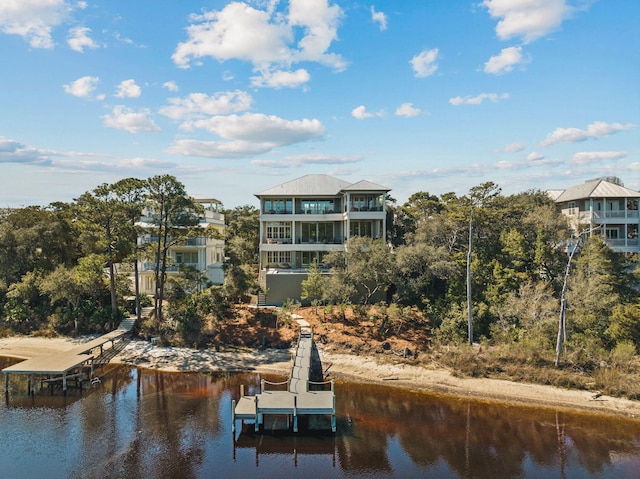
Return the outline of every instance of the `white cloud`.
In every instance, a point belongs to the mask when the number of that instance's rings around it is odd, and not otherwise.
[[[268,87],[272,88],[295,87],[306,83],[310,80],[310,76],[307,70],[303,69],[299,69],[295,71],[285,71],[263,72],[258,76],[251,77],[251,85],[255,87]]]
[[[242,115],[216,116],[206,119],[190,121],[185,124],[185,129],[203,129],[209,132],[216,134],[222,138],[227,139],[269,144],[273,146],[279,146],[314,140],[319,140],[325,135],[325,128],[318,119],[288,120],[272,115],[246,113]]]
[[[164,83],[163,84],[162,86],[170,91],[175,92],[177,92],[179,89],[175,81],[168,81]]]
[[[602,152],[579,152],[574,154],[572,161],[572,163],[582,165],[588,164],[595,163],[608,160],[616,160],[621,159],[627,157],[628,152],[624,151],[606,151]]]
[[[525,148],[524,144],[520,142],[514,142],[512,143],[507,145],[503,147],[502,151],[509,153],[513,153],[521,151]]]
[[[68,17],[72,9],[71,5],[64,0],[1,0],[0,5],[0,31],[6,34],[18,34],[34,48],[53,48],[54,44],[51,34],[53,28],[63,23]]]
[[[83,53],[85,48],[95,49],[98,48],[98,44],[93,41],[89,36],[91,29],[86,27],[82,27],[78,26],[70,29],[68,38],[67,42],[71,49]]]
[[[288,12],[276,11],[277,2],[268,2],[267,10],[260,10],[242,2],[231,2],[220,11],[211,11],[189,17],[192,23],[187,29],[188,37],[187,41],[179,43],[171,58],[178,67],[188,68],[192,59],[210,57],[220,61],[235,59],[251,62],[255,71],[262,73],[262,78],[256,77],[260,86],[289,86],[300,83],[304,78],[309,79],[307,70],[299,70],[291,74],[282,75],[292,64],[303,61],[319,62],[340,71],[346,68],[346,63],[340,55],[329,53],[328,49],[337,37],[337,30],[343,14],[339,6],[329,4],[327,0],[290,0]],[[296,33],[301,29],[304,33],[297,43]],[[264,73],[272,71],[279,72],[270,76]]]
[[[355,118],[361,120],[368,118],[376,117],[380,117],[384,116],[384,112],[380,111],[375,113],[367,111],[365,105],[360,105],[352,110],[351,115]]]
[[[498,75],[512,71],[514,66],[528,63],[529,59],[524,58],[522,54],[522,49],[519,45],[518,47],[509,47],[501,50],[500,54],[492,57],[485,63],[484,70],[485,73]]]
[[[119,98],[139,98],[142,92],[141,88],[137,85],[133,79],[123,80],[118,86],[115,96]]]
[[[184,98],[172,98],[168,99],[169,105],[160,109],[161,114],[170,118],[177,120],[199,119],[211,115],[221,115],[249,110],[253,100],[250,94],[239,90],[234,91],[220,92],[210,96],[203,93],[192,93]]]
[[[395,114],[396,116],[413,117],[418,116],[421,112],[420,108],[415,108],[412,103],[403,103],[396,109]]]
[[[462,105],[478,105],[483,104],[484,100],[488,100],[494,103],[500,100],[509,99],[509,93],[498,94],[494,93],[482,93],[474,97],[468,96],[464,97],[460,97],[460,96],[449,99],[450,103],[455,106]]]
[[[410,62],[414,71],[414,75],[419,78],[422,78],[430,76],[434,74],[438,68],[437,62],[439,49],[435,48],[430,50],[425,50],[412,58]]]
[[[496,33],[500,39],[507,40],[516,37],[521,38],[525,43],[529,43],[559,29],[563,21],[571,16],[578,9],[570,5],[568,0],[484,0],[481,4],[487,8],[492,18],[501,18],[496,27]]]
[[[104,126],[112,128],[125,130],[131,133],[150,132],[157,132],[161,129],[148,116],[151,112],[145,109],[137,111],[122,105],[116,105],[113,109],[111,114],[102,116]]]
[[[205,130],[218,136],[227,141],[201,141],[189,139],[179,140],[168,149],[169,153],[212,158],[244,158],[269,152],[274,148],[303,142],[320,140],[324,137],[325,129],[321,122],[315,119],[307,119],[290,121],[270,115],[246,113],[242,115],[216,116],[201,120],[191,121],[184,124],[184,129],[191,130],[197,128]]]
[[[383,31],[387,29],[387,16],[385,13],[381,12],[377,12],[373,6],[371,6],[371,17],[373,22],[378,24],[381,31]]]
[[[527,162],[538,162],[544,159],[544,156],[536,152],[530,152],[526,159]]]
[[[76,80],[69,84],[63,85],[64,90],[68,93],[75,96],[85,98],[90,98],[95,90],[97,85],[100,81],[98,77],[85,76]]]
[[[595,122],[587,126],[586,130],[581,130],[577,128],[559,128],[548,134],[546,138],[541,143],[542,146],[548,146],[557,143],[573,143],[606,136],[623,131],[628,131],[636,127],[632,124],[624,125],[620,123]]]
[[[312,154],[308,155],[293,155],[285,157],[283,160],[251,160],[252,165],[270,168],[282,168],[301,167],[309,164],[332,165],[340,165],[356,163],[362,160],[362,156],[337,156],[318,154]]]
[[[269,152],[274,147],[269,144],[248,142],[244,141],[230,141],[226,142],[210,141],[202,141],[187,139],[177,141],[166,150],[167,153],[188,156],[223,159],[231,159],[246,158]]]
[[[41,164],[45,163],[49,160],[47,152],[23,144],[17,141],[5,138],[0,135],[0,164],[5,163],[34,163]]]

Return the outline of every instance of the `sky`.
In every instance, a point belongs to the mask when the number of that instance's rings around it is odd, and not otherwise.
[[[399,205],[415,192],[467,194],[472,187],[492,181],[507,195],[531,190],[564,189],[596,177],[618,176],[627,187],[640,191],[640,2],[636,0],[288,0],[249,0],[232,2],[213,0],[1,0],[0,9],[0,207],[20,207],[70,201],[97,186],[128,177],[144,178],[169,174],[181,181],[189,194],[217,198],[227,208],[259,204],[254,194],[307,174],[328,174],[349,182],[368,180],[387,187]]]

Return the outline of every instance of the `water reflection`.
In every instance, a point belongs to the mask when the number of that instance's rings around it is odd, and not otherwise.
[[[624,419],[491,404],[384,387],[341,382],[337,382],[338,431],[336,435],[319,431],[296,435],[278,432],[256,435],[251,424],[231,434],[231,400],[238,398],[241,383],[249,395],[258,390],[262,378],[277,380],[281,378],[251,374],[221,375],[166,373],[110,365],[101,372],[101,382],[83,391],[70,392],[66,397],[44,390],[28,397],[26,385],[12,377],[10,391],[0,409],[0,469],[2,477],[98,478],[169,478],[244,477],[251,474],[261,477],[446,477],[464,478],[589,477],[634,478],[640,470],[640,422]],[[0,359],[0,367],[10,365]]]

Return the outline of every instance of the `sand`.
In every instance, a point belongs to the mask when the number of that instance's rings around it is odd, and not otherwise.
[[[324,368],[331,378],[384,384],[390,386],[430,391],[436,393],[496,402],[512,403],[566,410],[576,410],[598,414],[623,416],[640,421],[640,401],[634,401],[603,395],[594,399],[594,392],[565,389],[543,385],[520,383],[496,379],[455,377],[446,370],[406,364],[399,359],[394,361],[387,356],[383,362],[377,357],[336,353],[329,348],[318,344]],[[293,351],[285,350],[260,350],[244,349],[219,351],[157,346],[145,341],[133,340],[111,361],[138,367],[171,371],[221,372],[226,371],[252,371],[287,375],[290,368]],[[15,336],[0,339],[0,356],[18,357],[27,359],[70,349],[93,338],[48,338]]]

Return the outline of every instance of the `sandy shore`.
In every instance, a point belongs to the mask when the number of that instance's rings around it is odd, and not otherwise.
[[[376,383],[463,397],[472,397],[476,399],[584,411],[599,414],[612,414],[640,420],[640,402],[604,396],[594,399],[593,392],[563,389],[554,387],[482,378],[456,378],[444,369],[433,369],[390,361],[380,362],[379,358],[335,353],[329,347],[319,351],[324,365],[332,378]],[[291,352],[287,350],[255,350],[219,351],[156,346],[144,341],[131,341],[112,361],[133,366],[170,371],[192,371],[205,372],[228,371],[250,371],[288,374],[291,363]],[[0,338],[0,356],[31,358],[68,350],[89,339],[21,337]]]

